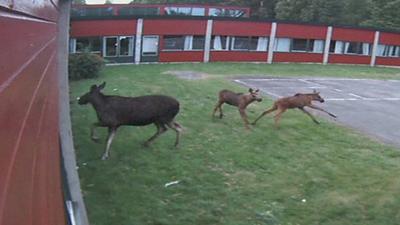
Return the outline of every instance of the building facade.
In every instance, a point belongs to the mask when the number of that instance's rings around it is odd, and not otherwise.
[[[168,13],[170,8],[180,11],[179,7],[175,5],[168,5],[160,6],[155,10],[156,14],[141,15],[137,12],[129,14],[122,14],[117,10],[127,6],[119,6],[110,11],[113,15],[94,14],[88,15],[83,13],[79,16],[72,16],[71,30],[70,53],[89,51],[99,54],[111,63],[176,62],[253,62],[286,62],[331,63],[400,66],[400,33],[350,27],[340,27],[321,25],[292,23],[275,21],[257,20],[249,18],[250,8],[234,8],[245,13],[217,14],[210,14],[211,6],[205,6],[201,15],[192,15],[193,7],[201,7],[187,5],[181,6],[187,14]],[[131,5],[130,8],[137,8],[137,5]],[[101,9],[108,6],[102,4]],[[95,9],[95,5],[90,8]],[[78,8],[83,6],[74,6]]]

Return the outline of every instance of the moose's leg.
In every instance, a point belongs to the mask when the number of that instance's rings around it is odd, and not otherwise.
[[[275,128],[279,128],[279,122],[283,113],[287,110],[283,108],[279,108],[277,112],[274,117],[275,121]]]
[[[91,126],[90,132],[91,136],[91,138],[94,142],[98,143],[99,141],[99,137],[96,135],[95,130],[96,127],[100,127],[103,125],[98,122],[95,123],[94,122]]]
[[[106,160],[109,156],[110,152],[110,147],[117,130],[118,129],[114,127],[110,127],[109,130],[107,142],[105,152],[103,153],[102,160]]]
[[[277,108],[275,104],[273,107],[268,110],[264,111],[253,123],[252,121],[252,125],[256,125],[257,121],[267,114],[272,112],[276,110]]]
[[[222,119],[223,117],[222,105],[225,103],[223,101],[219,101],[214,109],[213,113],[213,117],[218,109],[219,109],[219,118]]]
[[[244,122],[245,126],[245,128],[249,130],[251,128],[247,125],[249,124],[245,110],[245,109],[240,108],[239,111],[242,118]]]
[[[160,135],[166,131],[167,129],[164,124],[156,123],[155,124],[157,128],[157,132],[144,143],[144,146],[147,147]]]
[[[316,124],[320,124],[319,121],[316,120],[314,116],[303,108],[302,107],[298,107],[298,108],[310,117]]]
[[[332,117],[337,118],[337,116],[331,113],[330,113],[327,111],[321,108],[311,104],[309,105],[308,106],[308,107],[321,111],[326,113]]]
[[[178,123],[173,121],[169,123],[168,122],[167,126],[172,129],[176,132],[176,140],[174,145],[176,148],[179,144],[180,136],[182,130],[182,126]]]
[[[221,113],[221,105],[224,103],[219,101],[218,102],[215,107],[212,114],[212,117],[214,117],[217,110],[219,109],[220,111],[220,115]]]

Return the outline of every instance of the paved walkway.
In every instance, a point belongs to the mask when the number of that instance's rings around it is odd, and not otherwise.
[[[286,96],[290,96],[300,92],[312,92],[314,89],[321,92],[320,95],[325,99],[325,103],[319,105],[338,116],[336,120],[340,123],[344,124],[378,138],[386,143],[393,144],[400,147],[400,80],[384,80],[362,79],[330,78],[246,78],[234,80],[236,82],[251,87],[259,88],[263,93],[267,94],[274,99]]]

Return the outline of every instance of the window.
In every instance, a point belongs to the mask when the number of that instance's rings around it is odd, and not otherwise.
[[[192,49],[195,50],[203,50],[205,45],[205,37],[203,36],[192,36],[193,39],[192,44]]]
[[[305,39],[293,39],[292,41],[292,45],[291,52],[307,52],[322,53],[323,51],[324,46],[324,42],[323,40]]]
[[[212,46],[211,47],[212,50],[229,50],[229,38],[231,37],[225,36],[212,36],[211,43]]]
[[[249,50],[250,45],[250,41],[248,37],[233,37],[232,41],[232,45],[231,49],[234,50]]]
[[[180,36],[171,35],[167,36],[164,36],[164,44],[163,46],[165,50],[183,50],[184,48],[184,40],[183,36]]]
[[[194,16],[205,16],[205,8],[192,8],[192,10],[191,15]]]
[[[72,8],[71,11],[71,16],[73,17],[77,17],[94,16],[108,16],[113,15],[113,7],[108,7],[104,8]]]
[[[133,56],[134,48],[134,37],[130,36],[121,36],[119,37],[104,37],[104,43],[103,48],[104,52],[103,56],[108,57],[114,57],[121,56],[119,57],[129,56]]]
[[[117,49],[118,43],[117,45],[118,38],[116,37],[105,37],[105,55],[103,56],[110,57],[117,56]]]
[[[126,36],[123,36],[119,37],[119,56],[133,56],[133,37]]]
[[[379,44],[377,50],[377,56],[392,57],[400,57],[400,46],[389,45],[385,45]]]
[[[331,53],[340,54],[351,54],[366,55],[370,55],[371,44],[367,43],[357,42],[353,42],[335,41],[331,41],[330,46],[330,51]]]
[[[267,51],[268,39],[267,37],[233,37],[232,40],[231,46],[231,50],[238,50],[257,51]]]
[[[159,8],[151,7],[122,7],[119,11],[119,15],[159,15],[160,13],[159,14],[160,9]]]
[[[196,8],[186,7],[166,7],[165,10],[165,14],[168,15],[176,15],[195,16],[204,16],[205,14],[205,8],[201,8],[195,7]]]
[[[76,49],[75,51],[78,52],[88,52],[97,53],[101,52],[101,38],[99,37],[92,37],[86,38],[86,37],[84,38],[77,38],[75,43]]]
[[[164,36],[164,50],[202,50],[204,49],[205,41],[205,37],[203,36],[174,36],[170,35],[172,36]]]
[[[314,40],[312,52],[319,53],[323,53],[324,49],[325,41],[321,40]]]
[[[145,56],[157,56],[158,54],[158,43],[159,39],[158,36],[143,36],[143,41],[142,46],[143,44],[142,51],[142,55]]]
[[[289,52],[290,50],[290,45],[291,39],[287,38],[276,38],[275,40],[274,47],[274,51],[281,52]]]
[[[245,15],[245,11],[240,9],[230,9],[214,8],[210,8],[209,11],[209,16],[224,17],[242,17]]]

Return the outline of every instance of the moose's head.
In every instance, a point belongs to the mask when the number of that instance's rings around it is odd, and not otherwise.
[[[102,84],[98,86],[96,85],[92,85],[89,92],[86,93],[80,97],[79,98],[78,102],[80,105],[87,104],[93,101],[93,99],[101,94],[100,90],[101,91],[105,86],[106,84],[104,81]]]
[[[261,102],[262,100],[261,95],[259,93],[259,89],[253,90],[252,88],[248,88],[250,89],[248,90],[253,101],[256,101]]]

